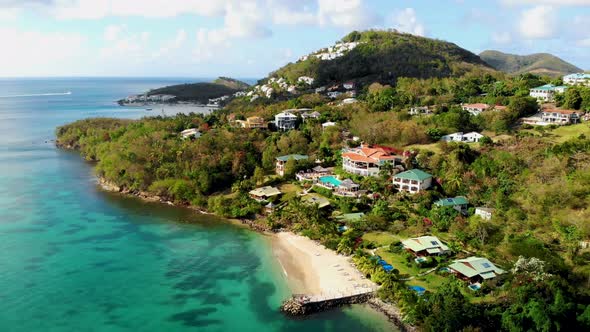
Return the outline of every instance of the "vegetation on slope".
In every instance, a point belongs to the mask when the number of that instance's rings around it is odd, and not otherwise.
[[[201,83],[191,83],[175,85],[160,88],[151,90],[146,94],[151,95],[156,95],[160,94],[169,95],[174,95],[178,101],[195,101],[201,103],[207,103],[209,99],[217,98],[222,96],[229,95],[247,88],[248,84],[237,80],[220,77],[211,83],[199,82]]]
[[[475,70],[493,70],[476,55],[452,43],[393,31],[372,31],[352,32],[341,40],[345,42],[361,42],[358,46],[343,56],[329,61],[323,61],[311,56],[307,60],[289,64],[272,73],[270,77],[285,77],[294,84],[299,76],[309,76],[315,78],[317,85],[323,85],[332,82],[341,82],[351,80],[363,83],[370,83],[374,82],[389,83],[393,82],[400,77],[413,77],[420,78],[460,76],[467,72]]]
[[[562,76],[571,73],[582,72],[583,70],[553,55],[546,53],[540,53],[522,56],[518,55],[503,53],[498,51],[486,50],[479,55],[486,63],[498,70],[510,73],[534,73],[552,76]]]

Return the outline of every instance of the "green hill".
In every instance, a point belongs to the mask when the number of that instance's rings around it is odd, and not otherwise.
[[[553,55],[546,53],[540,53],[523,56],[503,53],[498,51],[488,50],[480,53],[480,58],[496,69],[504,72],[517,74],[524,73],[531,73],[551,76],[555,77],[577,72],[582,72],[583,70]]]
[[[351,80],[361,83],[371,83],[377,81],[384,83],[395,81],[399,77],[411,77],[422,78],[460,76],[467,72],[475,70],[494,70],[476,55],[452,43],[393,31],[384,31],[371,30],[360,32],[354,31],[345,37],[333,47],[321,50],[301,59],[294,63],[290,63],[270,74],[270,77],[283,77],[294,84],[300,76],[308,76],[315,79],[314,86]],[[330,52],[344,43],[359,43],[350,50],[346,50],[333,59],[323,60],[317,57]]]
[[[202,82],[198,83],[191,83],[168,86],[151,90],[147,94],[148,96],[155,95],[171,95],[176,96],[176,101],[196,101],[202,103],[207,103],[209,99],[217,98],[222,96],[229,95],[242,90],[248,87],[248,84],[231,78],[220,77],[211,83]]]

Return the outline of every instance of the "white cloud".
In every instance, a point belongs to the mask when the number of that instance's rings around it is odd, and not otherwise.
[[[508,44],[512,42],[512,37],[510,33],[506,31],[502,32],[492,32],[492,41],[497,44]]]
[[[70,68],[69,73],[74,73],[76,69],[72,69],[70,64],[75,63],[77,59],[84,57],[86,38],[79,34],[75,33],[64,33],[29,31],[23,31],[13,28],[0,28],[0,38],[8,47],[4,47],[0,55],[0,61],[3,65],[0,68],[0,76],[21,76],[23,75],[32,76],[55,75],[59,73],[53,71],[66,68]]]
[[[103,0],[99,1],[95,0],[55,0],[50,5],[50,12],[57,17],[63,19],[98,19],[111,16],[120,16],[124,17],[128,16],[155,17],[172,17],[184,14],[194,14],[202,16],[217,16],[221,15],[228,0],[202,1],[172,0]]]
[[[415,10],[412,8],[405,8],[405,9],[393,14],[391,19],[393,27],[398,30],[404,32],[410,33],[415,35],[424,36],[425,34],[425,28],[423,24],[418,20]]]
[[[519,20],[519,31],[523,38],[530,39],[547,39],[553,37],[557,27],[557,13],[552,6],[540,5],[527,10],[523,11]]]
[[[320,25],[329,25],[352,29],[365,28],[377,26],[381,23],[381,17],[366,8],[361,0],[318,0],[318,18]]]
[[[590,5],[590,0],[502,0],[502,3],[509,5],[545,5],[566,6],[586,6]]]
[[[585,38],[587,39],[582,39],[577,41],[576,44],[577,45],[581,47],[590,47],[590,38]]]

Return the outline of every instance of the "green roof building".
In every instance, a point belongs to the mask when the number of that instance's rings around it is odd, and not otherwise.
[[[465,259],[455,260],[449,267],[453,273],[463,279],[473,282],[480,282],[485,280],[492,279],[501,274],[505,274],[505,271],[495,266],[495,265],[485,258],[477,257],[470,257]]]
[[[431,186],[432,182],[432,175],[421,170],[417,169],[413,169],[398,174],[393,177],[393,183],[397,190],[407,192],[411,194],[414,194],[427,189]]]
[[[462,213],[466,213],[467,206],[469,203],[466,197],[461,196],[457,196],[459,197],[441,199],[433,203],[437,206],[440,207],[452,207],[456,210]]]

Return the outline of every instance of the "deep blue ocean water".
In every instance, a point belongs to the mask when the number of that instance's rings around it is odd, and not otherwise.
[[[97,188],[91,164],[85,162],[75,153],[56,149],[53,144],[55,127],[82,118],[102,116],[136,118],[151,114],[142,109],[121,108],[114,103],[116,99],[152,88],[195,80],[179,79],[0,79],[0,331],[340,331],[380,331],[393,329],[382,316],[364,307],[357,306],[314,316],[305,320],[288,320],[276,309],[289,292],[265,237],[216,218],[197,215],[191,211],[103,192]]]

